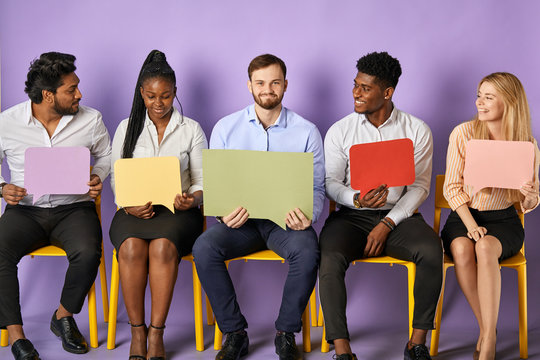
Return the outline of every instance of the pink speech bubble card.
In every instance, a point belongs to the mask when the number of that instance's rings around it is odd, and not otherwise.
[[[46,194],[84,194],[88,192],[89,188],[87,184],[89,180],[90,158],[90,153],[88,148],[84,147],[35,147],[33,148],[28,148],[25,153],[25,168],[24,185],[27,190],[28,194],[33,194],[33,201],[34,203],[42,196]]]
[[[414,150],[412,140],[406,138],[400,139],[353,145],[350,149],[350,163],[351,187],[356,190],[360,190],[360,194],[365,194],[369,191],[385,183],[388,187],[399,186],[411,185],[415,181]]]
[[[524,141],[477,140],[473,139],[467,142],[466,147],[465,166],[463,175],[465,184],[472,186],[475,193],[486,187],[504,188],[513,189],[519,189],[525,182],[533,180],[534,168],[534,155],[535,151],[533,143]]]

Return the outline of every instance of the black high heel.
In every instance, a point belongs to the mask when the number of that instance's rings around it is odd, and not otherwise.
[[[130,355],[129,358],[129,360],[146,360],[146,356],[138,355]],[[145,323],[135,325],[130,323],[130,324],[132,328],[136,328],[144,326],[145,332],[147,331],[147,328]]]
[[[150,327],[156,330],[163,330],[167,327],[164,325],[160,327],[155,326],[151,324],[150,323]],[[161,356],[157,357],[152,357],[148,359],[150,360],[165,360],[165,357]]]

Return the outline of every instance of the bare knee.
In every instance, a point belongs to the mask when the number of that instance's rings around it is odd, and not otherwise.
[[[132,263],[147,262],[148,258],[148,243],[144,240],[136,238],[127,238],[121,245],[119,249],[118,256],[119,261],[125,263]]]
[[[152,240],[149,247],[149,256],[152,261],[156,261],[162,263],[169,263],[178,261],[178,253],[175,245],[169,240],[165,238],[161,238]]]
[[[476,256],[479,263],[486,262],[496,262],[500,256],[502,252],[502,247],[499,241],[495,237],[487,235],[477,241],[475,245]]]
[[[453,240],[450,246],[450,249],[456,265],[460,266],[464,266],[472,264],[475,264],[476,260],[475,249],[474,243],[468,238],[460,237]]]

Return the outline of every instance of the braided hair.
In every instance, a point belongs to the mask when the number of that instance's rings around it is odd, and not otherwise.
[[[146,80],[154,78],[160,78],[168,81],[174,86],[176,86],[176,78],[175,73],[167,61],[164,53],[158,50],[152,50],[147,57],[142,66],[138,78],[135,88],[133,101],[123,146],[122,158],[132,158],[135,147],[139,137],[143,129],[146,115],[146,108],[140,92],[140,89]],[[180,106],[181,114],[183,114],[182,107],[177,97],[176,99]]]

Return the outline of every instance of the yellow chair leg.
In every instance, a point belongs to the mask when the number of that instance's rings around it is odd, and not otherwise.
[[[310,297],[310,301],[309,302],[310,306],[311,324],[312,327],[316,327],[318,326],[317,319],[317,312],[316,293],[316,287],[315,287]]]
[[[324,320],[323,318],[322,305],[319,305],[319,306],[318,323],[316,324],[320,327],[323,326]]]
[[[414,287],[416,272],[416,265],[413,263],[407,263],[406,267],[408,271],[408,297],[409,319],[409,339],[412,335],[413,328],[412,326],[413,322],[414,306]]]
[[[199,278],[196,269],[195,262],[192,261],[193,288],[194,304],[194,313],[195,329],[196,351],[203,351],[204,349],[203,321],[202,316],[202,303],[201,286]]]
[[[518,291],[519,313],[519,337],[520,359],[528,359],[528,339],[527,308],[527,284],[526,265],[522,265],[517,268],[518,282]]]
[[[324,323],[322,324],[323,328],[323,331],[321,345],[321,351],[322,353],[326,353],[330,351],[330,345],[326,340],[326,331]]]
[[[1,330],[0,331],[0,346],[4,347],[8,346],[8,331],[4,329],[3,329]]]
[[[114,249],[113,254],[113,259],[111,273],[110,303],[108,328],[107,345],[107,349],[111,350],[115,348],[116,329],[117,321],[118,298],[119,294],[119,273],[118,262],[116,256],[116,252]]]
[[[310,320],[309,309],[309,305],[308,305],[305,310],[302,316],[302,320],[303,326],[302,325],[303,345],[303,351],[307,353],[311,352],[311,348],[310,329]]]
[[[215,321],[212,308],[209,300],[207,295],[205,293],[206,305],[207,325],[214,325],[214,321]]]
[[[223,336],[221,331],[219,328],[217,321],[215,323],[214,346],[214,350],[221,350],[222,346],[222,336]]]
[[[435,320],[435,328],[436,329],[432,330],[431,336],[430,355],[433,356],[438,356],[438,348],[441,325],[442,313],[444,295],[446,274],[447,270],[449,266],[446,263],[443,267],[443,274],[441,290],[439,301],[436,309]]]
[[[88,294],[88,313],[89,317],[90,337],[90,346],[94,348],[98,347],[97,319],[96,301],[95,284],[93,284]]]
[[[106,270],[105,262],[105,258],[103,248],[103,242],[102,244],[102,249],[101,262],[99,267],[100,279],[100,283],[102,299],[103,307],[103,312],[104,322],[108,322],[109,316],[108,290]]]

